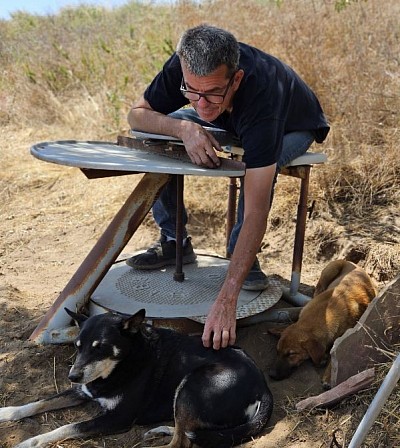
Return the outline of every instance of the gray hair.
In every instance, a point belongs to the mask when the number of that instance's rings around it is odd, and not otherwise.
[[[206,24],[202,24],[184,32],[178,43],[176,51],[179,57],[185,64],[190,73],[196,76],[206,76],[213,72],[220,66],[224,64],[228,67],[228,76],[232,76],[234,72],[238,69],[239,61],[239,45],[235,37],[228,31],[212,26]]]

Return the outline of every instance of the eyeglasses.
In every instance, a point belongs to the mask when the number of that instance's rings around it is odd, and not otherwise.
[[[187,90],[183,76],[182,79],[180,90],[184,97],[192,101],[199,101],[202,97],[208,102],[212,104],[222,104],[227,94],[229,89],[233,82],[236,72],[231,77],[227,85],[223,94],[203,93]]]

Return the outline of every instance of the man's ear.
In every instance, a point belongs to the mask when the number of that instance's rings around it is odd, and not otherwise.
[[[303,345],[303,346],[307,351],[311,359],[315,365],[319,365],[324,361],[326,356],[326,352],[325,348],[318,340],[314,339],[308,339]]]
[[[244,70],[242,69],[238,69],[235,75],[233,86],[234,91],[236,92],[238,89],[243,78],[244,74]]]
[[[81,327],[84,322],[88,319],[88,317],[80,313],[76,313],[68,309],[69,308],[64,308],[68,315],[74,320],[75,324],[79,327]]]
[[[145,316],[145,309],[141,309],[136,313],[123,321],[122,326],[123,330],[128,331],[131,333],[136,333],[139,331],[140,327],[144,320]]]

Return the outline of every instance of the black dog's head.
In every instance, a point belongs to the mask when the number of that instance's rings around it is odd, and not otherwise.
[[[69,374],[69,378],[72,382],[86,384],[100,378],[105,379],[111,374],[118,363],[125,358],[132,346],[132,338],[137,334],[141,333],[146,310],[142,309],[132,316],[125,316],[112,313],[101,314],[90,317],[81,314],[75,313],[65,308],[65,310],[72,318],[80,328],[79,334],[75,341],[75,345],[77,349],[77,356],[74,364],[70,370]]]

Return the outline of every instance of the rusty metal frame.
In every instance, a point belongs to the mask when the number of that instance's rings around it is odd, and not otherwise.
[[[131,238],[153,205],[162,189],[172,176],[164,173],[146,173],[119,211],[54,303],[47,312],[30,337],[34,341],[40,343],[57,343],[69,341],[76,333],[76,329],[68,326],[70,320],[67,314],[58,312],[63,307],[79,309],[87,305],[92,294]],[[298,293],[300,281],[306,221],[309,180],[311,165],[284,167],[280,173],[301,179],[300,193],[297,214],[290,289],[284,290],[283,295],[289,302],[301,306],[311,298]],[[176,271],[173,278],[178,281],[183,281],[182,259],[183,225],[182,220],[184,175],[175,175],[177,179],[177,215],[176,230],[177,234]],[[229,237],[235,222],[237,194],[238,189],[236,177],[230,177],[226,231],[226,242],[228,247]],[[88,179],[131,174],[138,174],[131,171],[119,171],[96,169],[81,169]],[[166,144],[150,150],[176,158],[186,157],[181,151]],[[242,169],[243,163],[239,161],[240,155],[233,152],[230,158],[220,160],[228,167]],[[118,144],[131,147],[147,145],[125,137],[118,137]],[[167,323],[164,319],[156,319],[154,325],[166,324],[176,327],[177,319]],[[192,329],[194,325],[182,322],[183,327]],[[270,319],[277,316],[268,314]],[[228,259],[230,254],[226,253]]]
[[[72,309],[81,309],[87,305],[91,295],[109,270],[151,208],[165,184],[170,180],[172,175],[164,173],[146,173],[110,224],[56,300],[47,312],[29,338],[38,343],[59,343],[72,341],[77,331],[74,327],[68,327],[70,320],[67,314],[59,311],[64,307],[68,307]],[[183,161],[191,160],[182,146],[171,143],[156,143],[119,135],[116,144],[134,149],[141,149]],[[183,226],[182,219],[184,176],[176,173],[178,187],[177,192],[177,261],[174,279],[178,281],[184,281],[184,274],[182,269],[183,241]],[[141,173],[132,171],[80,168],[86,177],[90,179]],[[244,171],[245,167],[243,162],[226,158],[220,158],[222,169]]]

